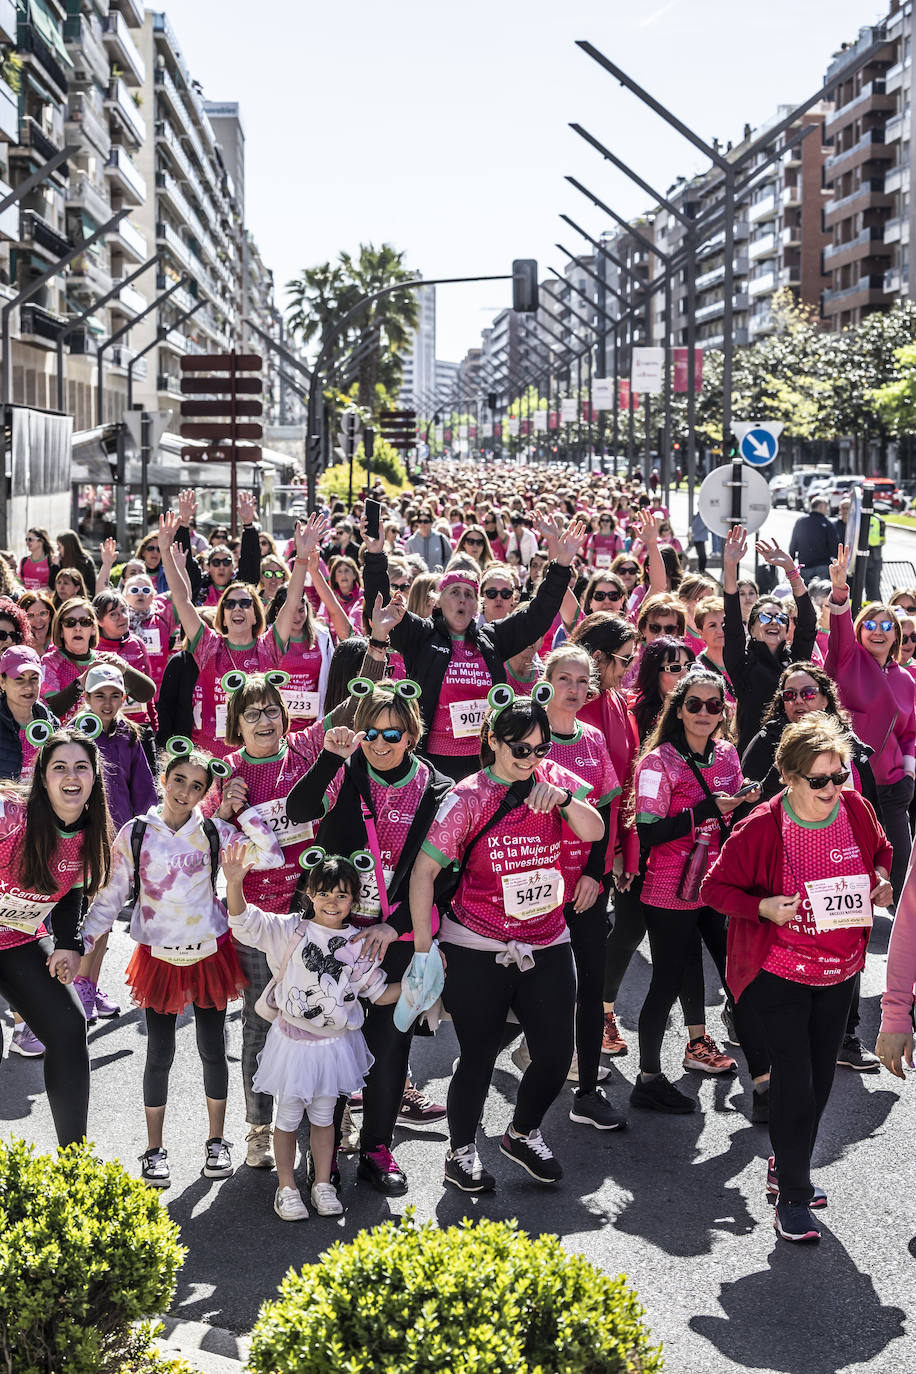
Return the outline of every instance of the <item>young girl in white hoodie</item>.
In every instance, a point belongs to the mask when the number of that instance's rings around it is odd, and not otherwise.
[[[373,1061],[361,1030],[365,1017],[361,997],[380,1005],[399,1000],[400,983],[388,984],[377,957],[364,957],[362,943],[350,941],[362,932],[346,921],[361,892],[360,874],[348,859],[327,856],[318,845],[304,852],[299,862],[307,869],[307,913],[273,914],[247,903],[242,884],[252,865],[243,842],[226,849],[222,867],[227,880],[227,907],[232,933],[238,941],[264,951],[274,979],[265,992],[272,1024],[259,1059],[253,1087],[276,1098],[274,1149],[278,1179],[273,1209],[283,1221],[304,1221],[309,1215],[294,1179],[297,1130],[304,1112],[308,1114],[315,1179],[310,1198],[319,1216],[339,1215],[344,1210],[330,1179],[334,1140],[333,1113],[338,1097],[360,1091]]]
[[[146,1010],[147,1050],[143,1087],[149,1148],[141,1157],[143,1180],[164,1189],[171,1184],[167,1153],[162,1143],[169,1074],[174,1055],[177,1014],[193,1003],[198,1049],[202,1062],[210,1132],[206,1145],[203,1175],[212,1178],[227,1178],[233,1171],[228,1143],[223,1139],[228,1081],[224,1028],[227,1002],[240,996],[246,983],[229,933],[225,909],[216,896],[214,879],[220,853],[239,835],[235,827],[217,817],[205,821],[199,807],[222,764],[184,740],[171,740],[168,746],[172,756],[162,776],[162,804],[122,826],[112,847],[111,880],[90,907],[82,935],[95,938],[110,930],[119,911],[131,898],[135,904],[129,933],[138,944],[125,973],[136,1003]],[[237,819],[248,840],[240,846],[249,852],[249,867],[268,868],[282,866],[283,854],[271,830],[254,809],[242,810]]]

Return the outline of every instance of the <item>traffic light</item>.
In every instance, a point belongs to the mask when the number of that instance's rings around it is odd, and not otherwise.
[[[354,458],[359,441],[361,430],[361,422],[358,412],[354,409],[348,409],[341,414],[338,432],[340,443],[339,448],[343,460],[349,462]]]
[[[515,259],[512,264],[513,298],[513,310],[522,313],[535,313],[539,307],[538,282],[538,268],[537,261],[533,259]]]
[[[490,391],[487,395],[487,406],[490,411],[494,413],[497,408],[498,400],[497,393]]]
[[[190,447],[182,448],[181,456],[184,461],[260,461],[261,446],[240,446],[239,441],[261,440],[263,432],[261,423],[240,423],[240,417],[261,417],[263,409],[261,401],[253,398],[262,394],[261,356],[234,352],[226,354],[198,354],[181,357],[181,438],[209,441],[205,449]],[[215,399],[185,399],[208,397]]]

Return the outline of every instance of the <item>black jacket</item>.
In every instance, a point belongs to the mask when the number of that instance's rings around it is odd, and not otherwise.
[[[372,805],[368,766],[360,749],[345,763],[339,756],[323,749],[313,766],[295,785],[287,797],[287,814],[294,824],[321,817],[323,810],[323,801],[330,783],[343,765],[345,774],[336,802],[318,826],[315,841],[329,853],[348,855],[359,849],[368,849],[368,837],[360,803],[362,797],[371,813]],[[392,909],[401,904],[392,923],[399,933],[405,933],[410,927],[409,905],[407,900],[410,873],[442,800],[454,785],[453,780],[436,771],[428,760],[424,760],[430,768],[430,778],[413,819],[388,889],[388,896]]]
[[[192,653],[187,649],[171,657],[164,672],[157,701],[158,727],[156,737],[157,742],[161,748],[174,736],[179,735],[191,738],[194,726],[193,711],[193,691],[200,671]]]
[[[553,561],[548,566],[533,600],[501,620],[479,626],[472,620],[466,633],[466,642],[479,649],[494,683],[506,682],[505,661],[544,637],[558,613],[569,584],[569,570]],[[422,689],[419,705],[426,730],[430,730],[451,654],[453,642],[441,611],[435,609],[431,617],[423,618],[408,612],[391,633],[391,643],[403,656],[408,674]],[[386,603],[390,600],[386,555],[367,553],[365,561],[365,605],[371,609],[379,592]]]
[[[260,567],[261,559],[258,526],[252,525],[243,527],[239,553],[238,570],[234,581],[242,582],[256,588],[260,579]],[[203,604],[213,583],[209,573],[202,573],[195,559],[188,559],[187,569],[192,590],[192,602],[198,606]]]
[[[817,616],[807,592],[797,599],[798,618],[792,648],[783,643],[778,654],[774,654],[764,643],[747,637],[741,617],[739,594],[726,592],[724,596],[724,665],[733,687],[737,704],[738,750],[742,754],[761,727],[762,717],[777,688],[780,675],[790,663],[810,660],[816,639]]]
[[[810,568],[828,566],[836,554],[840,540],[834,523],[821,511],[813,511],[797,520],[792,532],[789,545],[789,552],[802,566]]]
[[[761,783],[761,802],[768,800],[782,790],[784,786],[775,767],[774,759],[786,722],[783,718],[779,717],[770,720],[752,739],[745,750],[741,760],[744,777]],[[852,749],[852,761],[859,775],[861,786],[861,794],[872,805],[880,822],[882,814],[877,786],[869,760],[875,751],[849,730],[849,737]]]
[[[22,750],[20,728],[10,712],[5,695],[0,694],[0,779],[18,781],[22,772]],[[60,723],[58,719],[41,700],[33,703],[32,714],[33,720],[42,720],[48,722],[53,730],[59,729]]]

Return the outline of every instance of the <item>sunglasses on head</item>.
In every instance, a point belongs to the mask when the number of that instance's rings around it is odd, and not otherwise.
[[[809,702],[819,695],[819,689],[815,687],[807,687],[800,689],[783,689],[781,694],[783,702],[788,704],[793,702],[799,698],[804,701]]]
[[[19,642],[21,637],[17,629],[10,630],[0,629],[0,642],[4,642],[8,640],[15,642]]]
[[[842,769],[836,773],[823,775],[805,776],[805,781],[812,790],[820,790],[824,788],[830,783],[837,787],[841,787],[850,777],[850,769]]]
[[[488,600],[495,601],[498,597],[506,601],[511,600],[514,593],[511,588],[498,589],[492,588],[488,588],[482,593]]]
[[[72,629],[77,627],[88,628],[92,628],[94,623],[92,619],[87,617],[68,617],[61,622],[64,629]]]
[[[150,585],[139,585],[130,587],[126,590],[128,595],[141,596],[153,594],[154,588]]]
[[[365,739],[370,743],[376,740],[380,737],[387,743],[399,743],[407,731],[397,727],[391,727],[380,730],[375,727],[371,727],[365,731]]]
[[[761,612],[758,616],[759,622],[764,625],[768,625],[772,622],[783,626],[788,627],[789,623],[789,617],[782,614],[773,614]]]
[[[648,622],[646,628],[649,632],[655,635],[677,635],[678,629],[676,624],[664,624],[652,622]]]
[[[550,751],[551,745],[549,742],[540,745],[532,747],[522,743],[513,743],[508,746],[513,758],[520,761],[527,759],[532,755],[540,759],[545,757]]]
[[[252,608],[254,604],[253,600],[250,596],[225,600],[223,605],[226,610],[241,609],[246,610]]]
[[[242,713],[242,719],[248,724],[257,724],[262,717],[271,722],[276,722],[282,718],[282,710],[280,706],[273,704],[261,708],[251,707],[245,709]]]
[[[697,715],[703,712],[715,716],[721,714],[724,708],[724,702],[721,698],[705,699],[693,696],[687,698],[684,703],[684,708],[690,715]]]
[[[593,593],[592,598],[592,602],[602,602],[606,600],[613,601],[620,601],[623,597],[623,593],[615,589],[610,590],[598,590]]]
[[[225,557],[210,558],[209,563],[211,567],[232,567],[232,559]]]
[[[869,632],[873,632],[879,629],[883,632],[888,633],[893,627],[893,622],[891,620],[883,619],[879,621],[868,619],[863,622],[863,628]]]

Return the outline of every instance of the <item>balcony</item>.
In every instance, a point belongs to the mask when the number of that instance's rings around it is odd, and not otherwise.
[[[699,325],[725,315],[725,299],[721,298],[704,306],[695,311],[695,322]],[[732,303],[733,313],[738,313],[748,308],[748,296],[743,292],[733,294]]]
[[[144,6],[141,0],[110,0],[112,10],[118,10],[124,17],[128,25],[132,28],[141,28],[144,21]]]
[[[108,124],[101,103],[87,92],[72,92],[70,98],[69,105],[66,117],[67,138],[80,144],[84,152],[100,154],[103,160],[107,158],[111,145]]]
[[[784,186],[781,198],[781,203],[784,208],[791,207],[796,207],[802,205],[802,189],[801,178]]]
[[[885,295],[883,274],[870,274],[861,277],[858,281],[842,289],[824,291],[822,298],[823,314],[828,317],[873,305],[884,305],[888,303]]]
[[[103,46],[97,22],[93,24],[86,15],[67,18],[64,24],[64,35],[67,48],[74,66],[74,79],[82,83],[94,79],[101,85],[107,85],[110,78],[110,65],[108,55]]]
[[[111,301],[110,306],[113,311],[117,310],[126,315],[132,317],[142,312],[149,305],[148,297],[131,284],[122,285],[117,296]],[[116,286],[123,278],[113,279],[112,285]]]
[[[750,205],[748,209],[748,218],[751,223],[757,223],[775,217],[777,209],[775,194],[771,192],[767,197]]]
[[[168,299],[179,311],[185,311],[193,307],[196,303],[195,297],[184,287],[179,287]],[[164,274],[160,272],[156,278],[156,286],[157,294],[163,292],[175,283]]]
[[[900,241],[903,223],[908,221],[908,217],[898,217],[886,221],[884,228],[884,242],[889,245]]]
[[[775,325],[770,310],[766,309],[765,311],[751,315],[748,328],[749,336],[754,339],[775,331]]]
[[[872,227],[863,230],[852,238],[843,242],[827,246],[823,251],[823,264],[825,271],[834,271],[841,267],[871,256],[884,255],[885,243],[885,228]]]
[[[147,241],[127,219],[122,219],[108,236],[108,240],[113,250],[116,250],[132,262],[137,263],[145,261],[148,256],[148,248]]]
[[[725,273],[725,266],[723,264],[697,277],[695,284],[696,292],[701,292],[710,289],[724,281]]]
[[[100,186],[95,184],[86,173],[74,172],[70,179],[70,188],[66,196],[67,207],[74,206],[85,210],[97,227],[102,224],[112,215],[111,206],[104,183]]]
[[[146,180],[137,170],[126,149],[119,145],[113,145],[110,151],[104,169],[106,177],[120,192],[124,201],[136,207],[145,203],[147,192]]]
[[[718,333],[699,338],[697,343],[707,350],[717,350],[722,348],[724,341],[723,333]],[[732,330],[732,342],[735,347],[743,347],[749,342],[748,329],[743,326]]]
[[[72,247],[71,243],[36,212],[23,210],[20,215],[20,227],[19,242],[24,246],[41,253],[52,261],[62,258]]]
[[[157,243],[164,244],[168,247],[175,258],[186,270],[192,271],[193,267],[191,255],[186,245],[177,232],[170,225],[160,220],[156,226]]]
[[[888,209],[892,204],[885,177],[864,178],[862,183],[851,193],[841,198],[826,201],[823,206],[824,229],[826,230],[857,213],[873,209]]]
[[[776,235],[772,232],[755,239],[751,239],[748,245],[748,256],[751,261],[756,261],[765,259],[775,256],[777,251]]]
[[[17,9],[15,0],[0,0],[0,41],[9,44],[15,44],[17,40]]]
[[[893,149],[884,144],[884,129],[879,128],[868,131],[852,146],[826,159],[823,170],[825,182],[829,184],[843,175],[868,162],[892,161],[896,155]]]
[[[96,335],[84,324],[68,335],[66,343],[71,354],[81,356],[96,356],[98,345]]]
[[[16,144],[19,140],[20,124],[18,110],[18,101],[16,95],[5,81],[0,80],[0,139],[6,142]]]
[[[892,295],[899,294],[901,286],[901,276],[899,267],[894,267],[886,271],[883,278],[883,289],[885,294]]]
[[[176,355],[182,356],[188,352],[188,338],[178,329],[173,328],[167,331],[161,326],[158,340],[160,348],[167,349]]]
[[[93,297],[101,296],[110,291],[112,284],[112,277],[102,258],[90,250],[74,258],[68,270],[68,285],[77,291],[82,290],[87,292]]]
[[[135,43],[125,20],[120,13],[110,13],[105,22],[103,34],[104,42],[112,61],[122,68],[124,81],[131,87],[141,86],[145,80],[146,70],[145,63]]]
[[[177,396],[181,396],[181,388],[180,377],[161,373],[157,375],[157,392]]]
[[[123,132],[139,147],[145,140],[145,124],[138,108],[123,77],[111,80],[105,100],[105,106]]]
[[[56,98],[60,100],[66,99],[68,87],[67,73],[38,30],[32,23],[20,20],[17,25],[17,45],[21,56],[30,61],[34,61],[40,68],[43,75],[56,89]]]
[[[884,127],[884,141],[889,144],[902,139],[908,142],[910,135],[910,110],[908,108],[888,120]]]
[[[62,328],[66,325],[67,319],[36,305],[22,305],[19,311],[20,328],[19,333],[22,340],[49,349],[55,348],[57,336]]]
[[[884,179],[884,192],[888,198],[897,192],[903,190],[908,192],[910,188],[910,169],[907,161],[894,167],[888,171]]]
[[[135,378],[142,378],[146,376],[146,369],[147,361],[146,357],[136,360],[136,351],[124,345],[115,345],[103,355],[107,358],[111,371],[121,375],[126,375],[129,362],[133,362],[132,373]]]
[[[885,89],[888,94],[896,93],[903,85],[904,77],[910,66],[911,59],[909,55],[903,61],[899,61],[886,72],[884,80]]]
[[[0,214],[0,241],[19,242],[19,207],[16,203]],[[0,178],[0,200],[11,194],[12,188]]]
[[[783,249],[800,246],[801,242],[801,226],[800,223],[796,225],[787,225],[782,231],[780,242]]]
[[[773,293],[777,288],[777,280],[775,272],[771,271],[761,276],[752,278],[748,283],[748,294],[755,298]]]
[[[871,111],[892,111],[895,106],[893,92],[888,90],[886,79],[877,78],[862,87],[860,91],[846,104],[836,109],[826,117],[823,128],[825,139],[831,139],[841,129]]]
[[[796,266],[788,266],[780,269],[777,275],[777,279],[779,288],[794,287],[800,286],[800,267]]]

